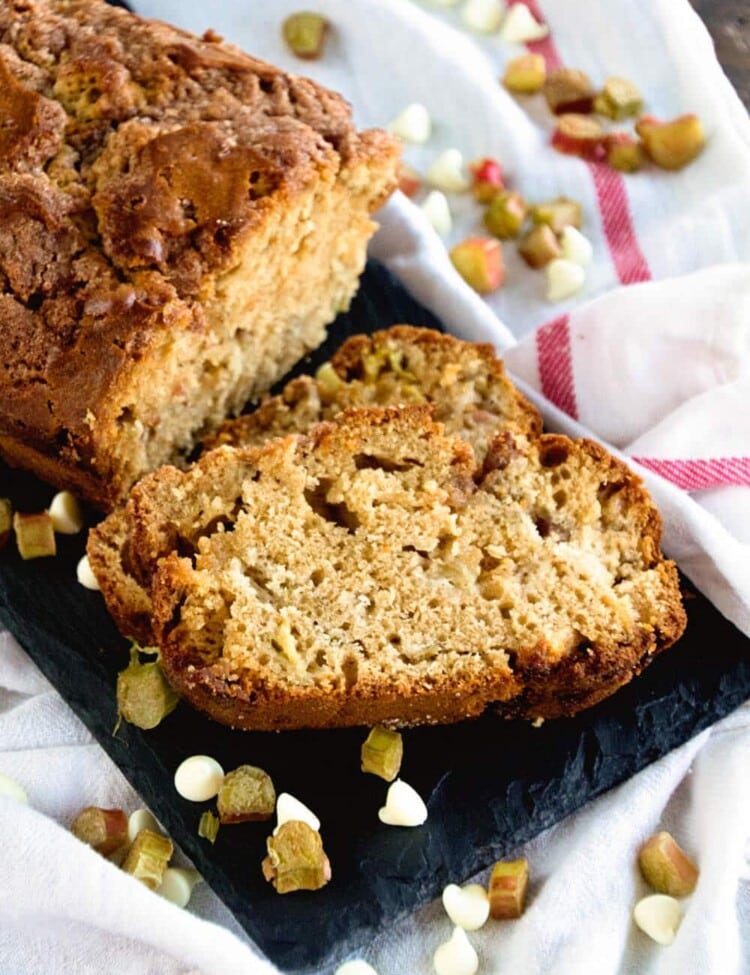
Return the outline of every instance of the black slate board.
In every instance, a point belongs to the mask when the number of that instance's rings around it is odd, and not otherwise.
[[[75,583],[75,565],[83,550],[83,538],[60,538],[59,558],[22,563],[11,544],[0,556],[0,617],[111,756],[259,947],[284,971],[317,971],[357,948],[397,918],[437,895],[447,882],[459,882],[699,732],[750,697],[750,653],[747,639],[700,594],[687,592],[688,627],[685,637],[656,661],[643,676],[605,702],[573,719],[549,722],[537,729],[488,714],[471,723],[406,731],[403,777],[426,798],[430,816],[424,828],[400,830],[380,825],[376,815],[386,792],[386,783],[358,771],[362,730],[269,734],[232,731],[215,724],[183,704],[156,730],[145,733],[125,724],[114,738],[116,673],[127,663],[127,648],[109,620],[100,597]],[[278,788],[300,797],[321,817],[324,842],[333,866],[333,881],[320,892],[278,896],[260,875],[268,824],[223,827],[214,848],[196,835],[199,815],[210,803],[197,805],[181,800],[172,786],[173,771],[183,758],[196,752],[213,754],[227,770],[246,761],[268,769]],[[382,267],[370,263],[350,313],[336,319],[326,343],[303,368],[315,367],[348,335],[404,321],[433,326],[439,325]],[[46,506],[53,492],[32,478],[0,466],[0,495],[10,494],[23,511]]]

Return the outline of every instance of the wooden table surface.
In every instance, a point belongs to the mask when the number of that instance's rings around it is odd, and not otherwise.
[[[750,0],[691,0],[692,4],[707,26],[712,36],[719,61],[738,92],[745,106],[750,109]]]

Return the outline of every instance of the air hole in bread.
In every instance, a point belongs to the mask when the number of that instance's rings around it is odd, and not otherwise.
[[[305,489],[304,494],[305,499],[312,510],[321,518],[333,524],[346,529],[349,533],[353,534],[359,526],[360,522],[356,514],[348,508],[345,502],[332,503],[327,500],[327,495],[331,487],[332,481],[322,478],[314,489]]]
[[[541,465],[546,468],[557,467],[563,464],[569,458],[569,448],[565,445],[556,443],[548,446],[543,446],[540,450],[539,457]]]
[[[394,460],[370,454],[360,453],[354,456],[354,465],[358,470],[371,469],[379,469],[390,473],[405,472],[415,466],[424,466],[418,461],[407,457],[403,462],[398,462]]]

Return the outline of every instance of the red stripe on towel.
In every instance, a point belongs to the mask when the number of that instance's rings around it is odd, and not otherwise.
[[[620,173],[602,162],[586,162],[593,180],[605,237],[619,282],[624,285],[651,280],[650,269],[638,242],[633,223],[623,177]],[[527,44],[527,49],[544,57],[548,70],[552,71],[562,66],[563,62],[550,34],[545,39]],[[541,22],[547,22],[536,0],[515,0],[525,3],[534,17]]]
[[[536,347],[542,394],[549,400],[574,419],[578,419],[578,413],[574,383],[570,336],[567,315],[563,315],[538,329],[536,333]]]
[[[644,457],[633,457],[634,461],[665,478],[684,490],[694,491],[723,486],[750,486],[750,457],[733,457],[686,460],[669,460]]]

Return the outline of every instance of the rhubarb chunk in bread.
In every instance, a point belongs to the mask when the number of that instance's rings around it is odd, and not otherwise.
[[[351,302],[365,261],[366,245],[376,226],[370,216],[395,188],[398,142],[381,130],[355,131],[348,104],[333,92],[246,55],[210,31],[200,38],[96,0],[9,0],[0,4],[0,265],[0,456],[109,510],[144,472],[185,459],[202,436],[266,391],[324,338],[326,325]]]
[[[431,330],[402,325],[367,336],[356,336],[346,341],[315,379],[304,376],[289,382],[281,394],[267,400],[253,413],[228,421],[205,446],[259,444],[272,437],[305,432],[320,420],[328,420],[349,406],[433,403],[436,419],[473,446],[477,460],[483,459],[488,440],[504,430],[523,440],[541,434],[541,419],[537,410],[520,394],[506,376],[502,363],[488,344],[467,343]],[[203,528],[199,512],[186,503],[180,511],[180,525],[171,525],[169,531],[154,531],[163,503],[159,494],[136,488],[128,505],[117,509],[89,535],[88,554],[110,611],[122,632],[147,644],[151,639],[149,583],[158,559],[170,551],[179,532],[192,544]],[[209,508],[202,513],[208,523],[214,516]],[[167,478],[162,479],[162,493],[169,490]]]
[[[685,624],[676,569],[659,552],[660,519],[640,479],[596,444],[551,434],[522,444],[506,433],[493,440],[482,468],[477,470],[471,449],[431,419],[429,406],[351,410],[303,435],[276,439],[260,447],[221,448],[208,454],[186,473],[164,469],[142,482],[139,490],[161,498],[152,531],[168,533],[184,521],[184,507],[201,512],[202,530],[192,544],[182,531],[171,538],[172,552],[157,562],[152,587],[156,631],[166,675],[182,696],[219,721],[239,728],[258,729],[448,722],[474,716],[493,703],[508,713],[542,718],[574,713],[615,691],[679,636]]]

